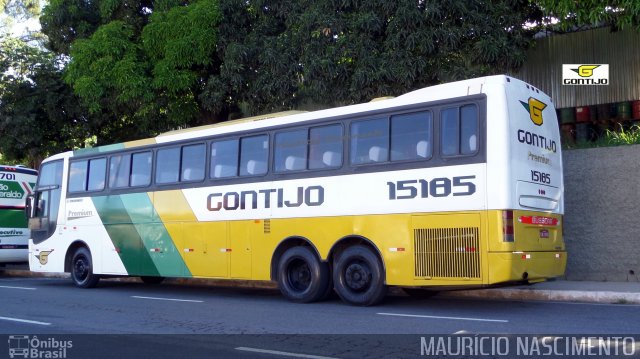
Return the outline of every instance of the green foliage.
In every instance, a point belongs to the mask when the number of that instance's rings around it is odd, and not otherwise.
[[[100,125],[93,126],[98,132],[98,143],[116,142],[148,136],[180,126],[197,123],[202,107],[197,98],[207,75],[216,70],[212,66],[217,44],[216,28],[221,18],[216,1],[202,0],[179,6],[167,7],[172,1],[165,1],[160,9],[142,8],[143,2],[137,3],[141,7],[134,18],[120,7],[120,1],[97,1],[103,23],[88,37],[74,40],[70,50],[71,60],[67,66],[65,78],[90,111],[92,122]],[[130,125],[129,131],[123,129]],[[122,12],[128,15],[122,18]]]
[[[622,29],[631,27],[640,30],[640,2],[633,0],[616,0],[612,1],[600,0],[536,0],[532,2],[538,5],[543,11],[549,23],[553,18],[560,20],[558,27],[564,30],[572,30],[581,26],[600,26],[605,25]]]
[[[98,27],[100,23],[99,12],[95,1],[77,0],[49,0],[49,2],[44,8],[40,19],[42,30],[47,36],[49,40],[47,44],[48,48],[56,53],[68,55],[72,43],[77,39],[81,39],[89,37]]]
[[[517,68],[523,63],[526,50],[533,36],[533,30],[524,28],[521,24],[538,19],[541,14],[527,1],[464,1],[456,0],[442,1],[428,0],[421,2],[402,0],[392,2],[380,0],[363,2],[351,1],[336,2],[325,0],[321,1],[308,1],[292,34],[302,55],[303,94],[318,100],[361,102],[378,96],[399,94],[409,90],[437,83],[503,72]]]
[[[0,43],[1,84],[0,94],[0,151],[3,155],[3,160],[26,163],[34,167],[46,156],[78,146],[78,140],[86,137],[86,120],[76,98],[69,87],[63,82],[61,72],[56,65],[56,58],[51,54],[17,39],[11,39]]]
[[[148,81],[146,65],[143,56],[136,45],[132,40],[134,33],[131,27],[120,21],[114,21],[99,28],[90,39],[80,39],[75,42],[72,49],[72,60],[67,67],[66,76],[67,81],[73,85],[75,91],[85,102],[91,112],[96,113],[101,111],[105,100],[112,102],[118,106],[125,106],[132,100],[134,101],[148,92]],[[153,100],[150,96],[146,100]]]
[[[610,146],[629,145],[636,144],[640,144],[640,126],[634,124],[628,129],[626,131],[622,125],[617,131],[606,130],[605,139],[606,143]]]

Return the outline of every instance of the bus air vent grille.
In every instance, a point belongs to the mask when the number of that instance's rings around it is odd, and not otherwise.
[[[414,229],[415,276],[419,278],[429,278],[433,279],[448,278],[481,279],[480,264],[479,231],[477,227],[468,227],[464,228],[438,228]]]

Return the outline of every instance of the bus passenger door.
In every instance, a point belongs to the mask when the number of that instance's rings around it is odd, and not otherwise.
[[[60,205],[62,190],[63,160],[44,163],[41,168],[34,196],[29,205],[29,228],[31,232],[31,238],[35,244],[39,243],[50,237],[55,233]]]

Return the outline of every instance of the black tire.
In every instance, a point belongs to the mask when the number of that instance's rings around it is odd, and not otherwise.
[[[161,283],[164,281],[165,277],[151,276],[141,276],[140,279],[141,279],[143,283],[147,284],[156,285]]]
[[[420,298],[424,299],[426,298],[430,298],[438,294],[440,292],[433,290],[418,288],[402,288],[405,293],[410,296],[416,298]]]
[[[92,260],[90,251],[85,246],[77,249],[73,255],[71,265],[71,279],[76,286],[83,288],[92,288],[96,286],[100,279],[100,276],[93,273]]]
[[[384,269],[378,257],[369,247],[358,245],[347,248],[339,257],[334,265],[333,277],[335,289],[342,300],[351,305],[366,306],[374,305],[380,303],[386,294],[387,287],[384,283]]]
[[[330,291],[331,287],[331,277],[328,263],[320,262],[314,252],[308,247],[292,247],[285,252],[279,260],[277,277],[279,289],[284,296],[291,301],[301,303],[308,303],[324,299]]]

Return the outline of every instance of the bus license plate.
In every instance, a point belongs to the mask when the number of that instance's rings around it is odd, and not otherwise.
[[[541,230],[540,229],[539,236],[540,234],[540,238],[549,238],[549,231],[545,229]]]

